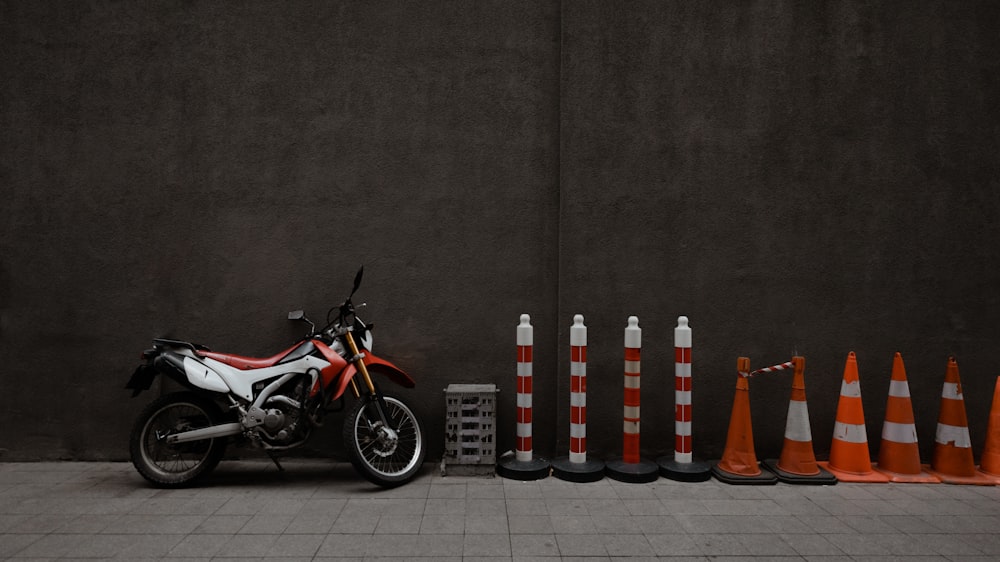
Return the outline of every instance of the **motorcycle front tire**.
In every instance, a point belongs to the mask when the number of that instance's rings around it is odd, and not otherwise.
[[[157,487],[174,488],[189,485],[213,470],[222,459],[228,438],[218,438],[175,444],[166,444],[165,437],[173,433],[203,428],[221,423],[223,415],[218,406],[211,400],[192,392],[177,392],[160,397],[148,405],[137,418],[130,435],[130,452],[132,463],[142,476]]]
[[[385,415],[390,427],[384,427],[379,412],[379,401],[373,397],[363,397],[355,402],[344,421],[343,438],[349,459],[356,471],[371,482],[385,488],[392,488],[405,484],[415,477],[422,465],[426,454],[424,437],[420,424],[412,410],[398,398],[386,395],[382,398],[386,408]]]

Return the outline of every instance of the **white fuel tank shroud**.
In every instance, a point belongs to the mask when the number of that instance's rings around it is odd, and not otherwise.
[[[321,371],[331,363],[312,356],[306,356],[292,362],[259,369],[245,370],[240,370],[210,358],[203,358],[203,363],[189,358],[185,358],[185,368],[192,383],[201,387],[222,392],[231,392],[248,401],[253,401],[253,384],[259,381],[269,379],[293,372],[299,372],[304,373],[313,368]],[[202,372],[207,371],[215,375],[217,382],[222,388],[211,387],[192,380],[192,370],[188,365],[188,360],[192,361],[199,367]]]

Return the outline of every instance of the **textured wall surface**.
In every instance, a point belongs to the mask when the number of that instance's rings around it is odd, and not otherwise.
[[[671,451],[673,431],[672,328],[683,313],[694,327],[695,453],[706,458],[722,454],[738,355],[749,355],[757,368],[803,354],[816,453],[828,451],[845,356],[858,352],[869,437],[877,448],[893,352],[904,353],[923,453],[930,456],[947,356],[958,356],[974,446],[981,448],[997,367],[1000,318],[1000,8],[994,3],[763,2],[736,6],[728,2],[379,2],[251,3],[164,2],[142,7],[101,2],[63,5],[0,0],[0,446],[0,459],[124,459],[129,423],[150,395],[132,401],[121,388],[151,337],[169,335],[248,355],[272,354],[295,340],[302,328],[283,320],[288,309],[304,308],[318,318],[345,297],[357,265],[365,264],[366,319],[376,322],[376,351],[412,372],[419,387],[406,393],[426,422],[433,459],[443,450],[443,388],[453,382],[496,382],[501,388],[500,449],[514,447],[514,330],[520,312],[531,313],[535,327],[535,443],[539,454],[565,456],[568,444],[568,336],[573,314],[585,314],[589,331],[590,451],[601,458],[621,453],[622,335],[629,315],[638,315],[643,332],[643,451],[648,457]],[[754,431],[761,457],[779,454],[791,377],[777,375],[752,381]],[[333,428],[312,443],[316,452],[337,454],[339,435]]]
[[[122,387],[152,337],[165,334],[245,355],[271,355],[290,345],[303,329],[285,319],[288,310],[302,308],[319,318],[346,297],[357,266],[366,265],[365,283],[355,300],[370,303],[363,317],[375,323],[375,351],[410,371],[419,385],[407,394],[427,423],[433,452],[442,450],[444,389],[451,382],[506,382],[514,356],[512,332],[521,311],[532,311],[540,326],[554,326],[558,230],[558,14],[553,3],[472,3],[344,2],[227,4],[167,2],[145,7],[99,3],[57,6],[6,1],[0,18],[3,68],[2,181],[4,218],[0,243],[0,354],[4,391],[0,395],[0,445],[7,458],[123,458],[130,421],[150,395],[132,401]],[[513,412],[514,392],[503,392],[502,402]],[[554,371],[554,356],[538,367]],[[340,442],[335,428],[324,438]]]
[[[1000,6],[981,3],[732,2],[584,2],[563,5],[561,154],[560,341],[567,341],[573,312],[585,313],[592,331],[590,391],[620,394],[621,341],[628,314],[638,314],[644,337],[643,450],[672,450],[672,330],[679,314],[689,315],[694,333],[694,450],[721,456],[733,396],[736,357],[749,355],[755,368],[787,361],[795,351],[806,357],[806,385],[816,454],[828,451],[847,352],[857,352],[870,444],[878,447],[893,356],[899,350],[906,362],[922,448],[929,459],[948,355],[956,354],[962,372],[973,442],[981,448],[996,375],[1000,319],[1000,110]],[[751,386],[755,438],[760,456],[780,454],[790,383],[788,374],[753,379]],[[589,413],[608,424],[621,416],[621,404],[596,403]]]

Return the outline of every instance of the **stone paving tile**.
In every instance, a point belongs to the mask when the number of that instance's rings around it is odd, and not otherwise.
[[[467,492],[467,484],[463,482],[461,483],[432,484],[429,489],[427,498],[434,499],[447,499],[466,498]]]
[[[503,515],[507,513],[507,507],[504,499],[466,499],[465,515]]]
[[[473,515],[466,516],[465,521],[465,534],[499,534],[508,535],[510,531],[507,515],[485,515],[481,516]]]
[[[424,515],[420,527],[420,534],[442,535],[445,534],[464,534],[465,530],[465,517],[461,515]]]
[[[202,521],[200,525],[192,532],[195,534],[236,534],[251,519],[251,515],[210,515]]]
[[[672,557],[677,556],[698,556],[703,554],[702,550],[693,535],[679,534],[655,534],[651,535],[647,534],[646,537],[655,555]]]
[[[283,534],[270,546],[265,556],[268,557],[279,557],[281,558],[302,556],[308,559],[315,555],[326,538],[321,535],[289,534]]]
[[[528,535],[512,534],[510,537],[511,550],[514,557],[525,557],[532,556],[536,557],[547,556],[559,556],[559,548],[554,534],[546,534]]]
[[[547,515],[519,515],[509,517],[508,524],[510,534],[545,535],[550,535],[555,533],[551,517]]]
[[[265,556],[278,539],[280,535],[264,534],[258,535],[235,535],[225,542],[222,547],[217,552],[215,556],[223,558],[232,558],[245,559]]]
[[[324,535],[330,532],[337,520],[337,515],[313,514],[306,514],[300,513],[288,525],[285,531],[309,535]]]
[[[581,498],[576,498],[572,499],[545,499],[544,503],[547,513],[551,515],[566,516],[584,516],[590,514],[585,501]]]
[[[432,498],[425,501],[424,515],[464,515],[466,508],[466,500],[464,496],[460,498]]]
[[[381,518],[379,515],[372,515],[350,516],[342,513],[334,523],[329,532],[335,534],[364,534],[368,535],[373,534]]]
[[[464,534],[463,551],[463,557],[480,557],[511,556],[512,554],[510,539],[508,535],[487,534]]]
[[[611,515],[594,515],[589,518],[594,525],[596,533],[607,535],[621,535],[642,534],[643,532],[639,525],[635,521],[636,517]]]
[[[527,515],[550,515],[544,501],[539,501],[536,499],[506,499],[506,510],[508,517]]]
[[[284,533],[294,519],[293,515],[258,514],[251,517],[237,532],[237,534],[280,534]]]
[[[380,519],[374,531],[375,535],[394,534],[419,534],[422,522],[422,517],[418,517],[411,515],[383,515]],[[291,529],[299,531],[292,526]]]
[[[610,556],[604,545],[604,541],[602,536],[590,534],[585,535],[565,534],[557,534],[555,536],[561,556]]]
[[[0,556],[5,557],[10,557],[25,551],[34,543],[44,538],[45,534],[5,534],[1,537],[0,544]]]
[[[827,539],[826,536],[817,534],[788,534],[786,535],[779,535],[783,541],[791,547],[796,554],[803,556],[843,556],[844,552]]]
[[[603,546],[611,557],[650,557],[655,556],[653,549],[648,540],[644,535],[600,535]]]
[[[597,533],[596,527],[592,519],[589,515],[585,516],[555,516],[549,516],[552,522],[552,526],[556,534],[570,534],[593,535]]]
[[[503,486],[495,484],[480,484],[467,484],[466,498],[475,499],[505,499],[505,494]]]
[[[217,554],[233,536],[232,534],[193,534],[187,536],[177,544],[173,548],[168,554],[168,556],[181,558],[194,557],[211,557]]]
[[[669,516],[637,516],[629,517],[626,521],[638,531],[646,535],[671,534],[682,534],[686,532],[676,518],[668,515]]]

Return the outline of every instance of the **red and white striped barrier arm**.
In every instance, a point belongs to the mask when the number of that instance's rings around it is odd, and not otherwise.
[[[790,361],[784,363],[760,369],[755,370],[751,372],[739,372],[739,375],[745,378],[752,377],[762,374],[764,374],[793,368],[793,363]]]

